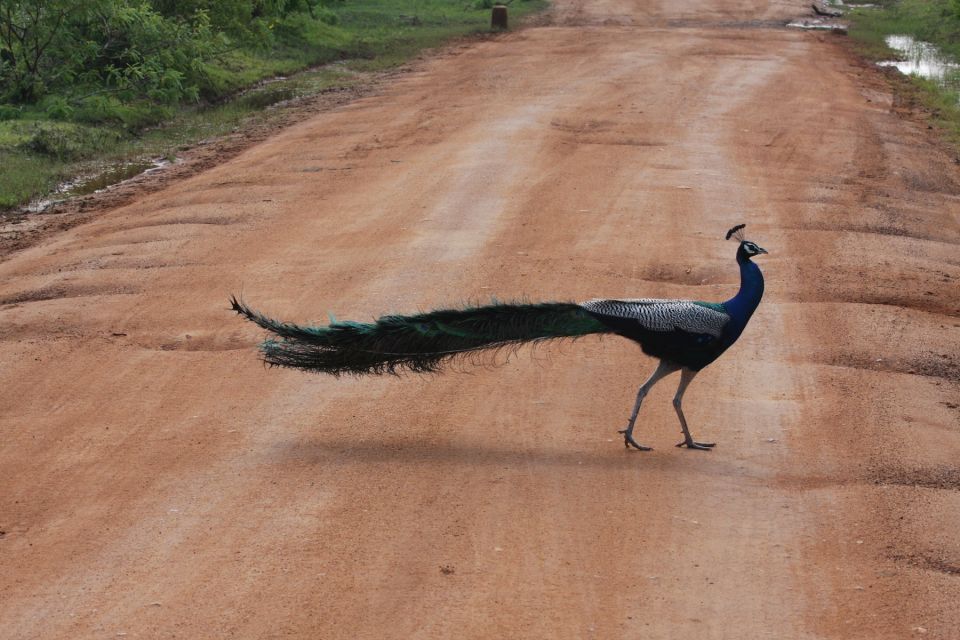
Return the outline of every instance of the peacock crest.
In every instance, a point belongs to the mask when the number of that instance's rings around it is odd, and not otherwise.
[[[745,236],[743,231],[746,225],[744,224],[738,224],[727,231],[725,238],[726,240],[730,240],[732,238],[736,239],[738,242],[742,242],[746,240]]]

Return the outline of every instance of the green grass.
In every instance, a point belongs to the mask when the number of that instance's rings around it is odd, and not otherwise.
[[[0,149],[0,208],[11,208],[24,203],[41,194],[48,192],[50,188],[66,176],[65,164],[55,161],[51,162],[37,155]]]
[[[38,119],[0,120],[0,208],[14,207],[49,191],[51,187],[70,175],[72,167],[80,161],[115,147],[121,140],[120,134],[112,129]]]
[[[854,23],[850,33],[869,51],[876,55],[889,55],[883,40],[888,35],[898,34],[911,36],[915,39],[933,43],[946,55],[960,60],[960,8],[950,0],[879,0],[880,8],[856,10],[853,14]]]
[[[960,150],[960,93],[953,90],[946,90],[937,83],[928,80],[917,78],[911,78],[913,86],[917,88],[916,97],[925,110],[930,112],[936,125],[944,131],[947,138]]]
[[[859,52],[867,58],[875,61],[897,59],[897,54],[886,45],[885,38],[890,35],[908,35],[917,40],[933,43],[949,60],[960,61],[960,5],[950,0],[880,0],[880,8],[856,10],[852,12],[852,26],[849,32]],[[909,95],[904,97],[928,111],[937,125],[942,129],[953,144],[960,146],[960,95],[955,88],[959,83],[944,86],[936,82],[909,75],[903,85]]]
[[[253,119],[274,117],[265,107],[285,99],[315,95],[327,89],[357,82],[358,72],[383,70],[401,64],[426,48],[435,47],[450,39],[489,31],[490,8],[482,8],[484,0],[346,0],[332,9],[337,15],[337,24],[332,26],[315,20],[283,27],[298,31],[277,41],[307,43],[296,47],[279,45],[272,50],[237,49],[210,63],[202,103],[174,108],[147,103],[125,104],[109,97],[95,100],[85,107],[58,111],[56,96],[40,104],[16,109],[0,104],[0,209],[17,207],[52,191],[64,178],[147,157],[170,157],[200,141],[229,133]],[[520,0],[510,5],[511,20],[515,25],[518,19],[546,7],[546,0]],[[290,78],[243,92],[263,79],[293,74]],[[338,61],[344,62],[307,71],[303,69]]]

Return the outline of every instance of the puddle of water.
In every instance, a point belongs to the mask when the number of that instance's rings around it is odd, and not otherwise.
[[[41,199],[35,200],[25,207],[26,212],[39,213],[53,205],[64,201],[72,197],[96,193],[116,184],[122,183],[134,177],[161,169],[172,163],[166,159],[155,159],[128,162],[124,162],[108,166],[96,173],[78,177],[60,184],[53,193]]]
[[[960,89],[960,65],[950,61],[943,56],[934,45],[926,42],[914,40],[911,36],[893,35],[886,37],[885,41],[888,46],[903,56],[905,60],[885,61],[877,63],[880,67],[894,67],[906,75],[914,75],[935,81],[945,87],[953,89]]]

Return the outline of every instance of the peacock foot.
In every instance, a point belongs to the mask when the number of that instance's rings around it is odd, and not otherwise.
[[[687,439],[677,444],[676,447],[685,447],[691,449],[709,451],[715,446],[715,443],[703,443],[695,441],[691,439]]]
[[[630,449],[631,446],[638,450],[643,451],[653,451],[652,447],[645,446],[641,445],[634,440],[631,433],[630,434],[630,429],[626,429],[617,431],[624,435],[624,440],[625,448]]]

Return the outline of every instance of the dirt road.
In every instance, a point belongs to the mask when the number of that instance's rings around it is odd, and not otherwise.
[[[960,638],[960,418],[960,170],[920,122],[899,116],[881,76],[851,60],[833,38],[780,28],[785,18],[806,12],[806,2],[560,0],[550,24],[447,50],[376,94],[294,126],[227,163],[48,239],[0,262],[0,635],[4,638]],[[261,333],[227,312],[229,293],[289,321],[358,318],[498,298],[686,297],[723,301],[738,287],[733,245],[721,235],[738,221],[766,249],[767,296],[738,345],[696,379],[684,402],[695,435],[720,442],[712,453],[678,450],[672,379],[656,388],[643,407],[639,437],[655,451],[625,452],[619,436],[637,387],[654,364],[616,338],[522,351],[505,366],[431,378],[338,380],[261,367],[253,349]]]

